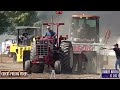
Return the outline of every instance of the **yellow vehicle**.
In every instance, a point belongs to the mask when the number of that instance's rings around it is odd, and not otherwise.
[[[42,33],[41,32],[40,27],[36,27],[22,26],[18,26],[17,28],[16,26],[17,34],[17,38],[16,42],[10,45],[10,53],[13,59],[13,62],[23,62],[23,58],[27,57],[28,56],[30,55],[27,55],[23,57],[23,53],[31,50],[31,44],[35,38],[37,36],[41,36]]]

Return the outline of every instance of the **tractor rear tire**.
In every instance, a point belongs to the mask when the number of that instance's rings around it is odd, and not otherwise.
[[[61,72],[61,62],[57,60],[57,62],[56,60],[54,65],[55,69],[55,73],[57,74],[60,74]]]
[[[29,72],[27,73],[30,74],[31,74],[31,64],[30,60],[26,60],[25,63],[25,71]]]
[[[30,59],[30,60],[34,60],[34,59],[36,55],[36,42],[34,41],[31,46]]]
[[[16,63],[17,61],[17,57],[15,52],[13,55],[13,62]]]
[[[70,41],[64,41],[60,44],[61,50],[60,48],[59,59],[61,62],[61,72],[64,73],[72,73],[73,63],[73,49],[72,45]]]
[[[37,64],[32,64],[31,71],[34,73],[43,73],[44,69],[44,63],[39,63]]]

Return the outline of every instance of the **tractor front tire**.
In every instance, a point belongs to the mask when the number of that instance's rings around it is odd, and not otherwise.
[[[9,58],[12,58],[13,57],[13,53],[9,52],[7,53],[9,54],[7,54]]]
[[[30,74],[31,74],[31,64],[30,60],[26,60],[25,63],[25,71],[29,72],[27,73]]]
[[[61,62],[57,60],[57,62],[56,60],[54,65],[55,69],[55,73],[57,74],[60,74],[61,72]]]
[[[17,61],[17,56],[15,52],[13,55],[13,62],[16,63]]]

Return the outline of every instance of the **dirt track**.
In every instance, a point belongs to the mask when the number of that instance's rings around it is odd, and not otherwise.
[[[1,57],[3,58],[0,58],[0,71],[9,71],[7,70],[14,71],[22,71],[23,70],[22,67],[22,63],[14,63],[12,62],[12,58],[5,57]],[[100,75],[96,74],[58,74],[60,75],[55,75],[55,78],[58,79],[99,79],[100,77]],[[0,77],[0,79],[5,79],[3,78],[8,79],[10,79],[8,78],[13,79],[48,79],[53,78],[54,80],[54,76],[53,73],[51,78],[51,72],[47,73],[49,72],[45,72],[41,74],[39,73],[35,74],[37,73],[33,73],[29,75],[26,77]],[[112,70],[114,62],[114,58],[109,58],[109,63],[107,64],[110,64],[105,67],[107,68],[111,68]]]

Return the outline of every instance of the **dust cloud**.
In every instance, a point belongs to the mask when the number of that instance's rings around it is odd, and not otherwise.
[[[111,35],[109,40],[108,41],[108,45],[112,45],[117,42],[117,38],[118,39],[120,35],[119,30],[120,32],[119,28],[120,30],[120,22],[119,24],[120,18],[120,11],[63,11],[63,14],[59,15],[56,15],[55,11],[37,11],[38,14],[39,12],[39,17],[42,15],[47,17],[48,18],[48,22],[51,22],[52,14],[53,16],[53,21],[56,22],[62,22],[66,24],[64,26],[60,26],[59,29],[59,34],[60,34],[64,35],[69,34],[70,26],[71,22],[71,18],[72,14],[79,14],[83,13],[86,14],[90,14],[100,16],[100,37],[102,38],[105,34],[105,30],[109,28],[111,31]],[[56,30],[56,27],[53,28]]]

